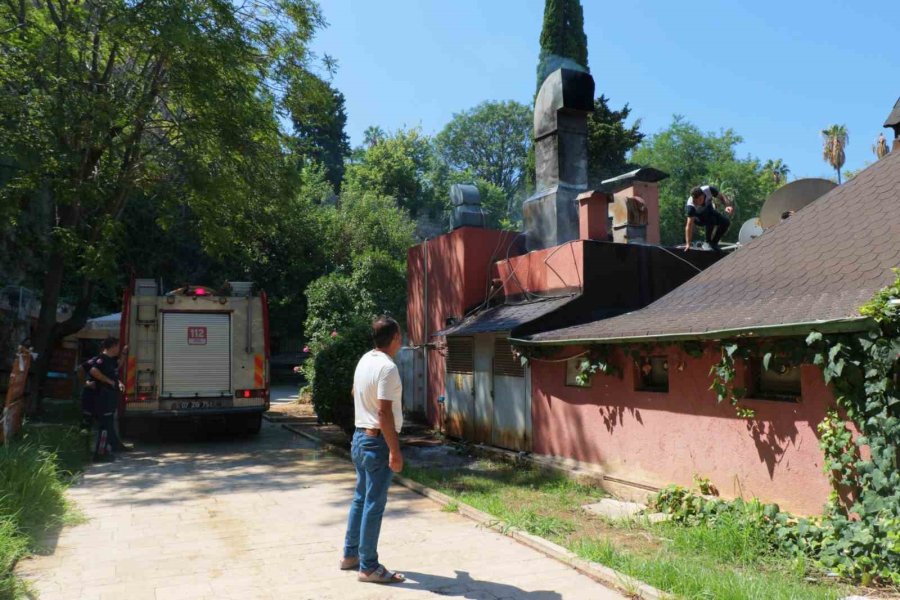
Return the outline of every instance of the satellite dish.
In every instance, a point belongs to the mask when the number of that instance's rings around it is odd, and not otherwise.
[[[838,186],[828,179],[814,178],[797,179],[779,188],[768,197],[761,208],[759,220],[763,228],[767,229],[779,223],[782,219],[782,215],[787,212],[796,212]]]
[[[754,239],[760,236],[764,231],[759,218],[753,218],[746,221],[742,226],[739,232],[738,239],[739,244],[743,246],[747,244]]]

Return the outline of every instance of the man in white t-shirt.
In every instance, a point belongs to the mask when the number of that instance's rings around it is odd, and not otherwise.
[[[400,583],[406,579],[402,574],[389,571],[378,562],[377,544],[392,474],[403,469],[403,460],[399,444],[399,433],[403,425],[402,406],[402,384],[398,369],[393,359],[401,347],[402,339],[398,322],[384,315],[372,323],[372,334],[375,348],[362,356],[355,370],[353,389],[355,408],[355,431],[350,449],[357,476],[357,483],[349,515],[343,555],[340,565],[341,570],[359,569],[359,581],[377,583]]]

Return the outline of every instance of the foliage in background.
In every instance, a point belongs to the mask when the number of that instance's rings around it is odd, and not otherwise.
[[[163,207],[187,206],[195,219],[204,252],[215,258],[234,252],[235,241],[249,240],[255,218],[290,193],[289,165],[277,114],[283,94],[307,68],[311,59],[306,45],[322,21],[317,5],[310,0],[257,0],[243,5],[202,0],[178,0],[166,3],[86,0],[80,3],[10,2],[0,5],[0,71],[5,89],[0,109],[0,154],[13,170],[0,189],[0,205],[6,208],[4,224],[32,223],[30,234],[44,241],[27,278],[42,290],[41,311],[33,341],[40,355],[32,371],[38,379],[44,374],[53,341],[80,329],[89,314],[94,289],[100,281],[114,277],[118,267],[116,244],[121,238],[123,213],[130,202],[166,191]],[[57,308],[64,290],[70,292],[75,309],[72,319],[57,324]]]
[[[542,30],[540,36],[540,51],[537,72],[537,85],[538,89],[549,74],[562,67],[584,70],[589,69],[587,39],[584,29],[584,16],[580,0],[546,0],[545,5]]]
[[[344,95],[332,86],[330,82],[307,70],[292,81],[284,99],[284,103],[293,124],[292,153],[307,164],[311,162],[321,165],[325,168],[328,180],[334,190],[339,190],[344,174],[344,161],[350,154],[350,142],[345,130],[347,118]]]
[[[369,194],[356,198],[345,194],[340,207],[327,208],[332,229],[330,253],[334,270],[312,282],[305,290],[308,308],[304,330],[310,355],[303,367],[318,418],[346,427],[352,424],[352,402],[349,395],[355,365],[364,352],[371,348],[370,323],[377,314],[388,313],[403,324],[405,320],[406,286],[406,250],[413,242],[412,233],[413,225],[404,211],[390,198]]]
[[[351,162],[347,166],[341,193],[356,196],[374,194],[393,198],[398,206],[414,217],[422,213],[434,215],[440,213],[443,204],[436,197],[436,191],[430,186],[427,175],[432,166],[433,152],[429,138],[418,129],[400,130],[388,136],[382,133],[377,142],[366,148],[361,148],[354,152]]]
[[[883,133],[879,133],[879,135],[875,143],[872,148],[873,154],[875,154],[876,158],[880,160],[889,154],[891,150],[891,148],[888,142]]]
[[[841,174],[841,170],[846,162],[845,149],[849,141],[849,136],[846,126],[835,124],[823,129],[821,133],[823,140],[823,160],[829,164],[837,173],[838,184],[842,182]]]
[[[714,182],[733,191],[736,207],[731,227],[725,237],[726,241],[735,241],[742,221],[758,216],[763,201],[780,185],[755,157],[737,158],[737,146],[744,140],[730,128],[717,133],[705,133],[682,117],[676,115],[669,127],[647,138],[632,152],[631,163],[658,168],[671,176],[660,183],[660,226],[663,245],[684,244],[685,203],[690,190],[695,186]]]
[[[506,197],[507,204],[504,216],[516,215],[517,211],[516,205],[523,198],[526,161],[532,137],[533,121],[531,108],[514,101],[499,102],[485,102],[473,108],[453,115],[452,119],[435,138],[436,152],[452,171],[467,172],[475,179],[486,182],[502,190]]]
[[[588,171],[589,189],[597,188],[603,180],[627,172],[632,165],[627,158],[630,152],[642,142],[645,136],[640,130],[641,123],[640,118],[627,127],[626,122],[632,112],[627,102],[620,110],[614,110],[609,107],[609,100],[604,94],[594,100],[594,111],[588,116]]]

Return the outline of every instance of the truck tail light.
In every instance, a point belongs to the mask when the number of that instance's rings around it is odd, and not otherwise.
[[[265,397],[266,393],[266,389],[246,389],[242,390],[235,390],[235,397],[242,398],[256,398]]]
[[[126,403],[141,402],[146,402],[154,399],[153,394],[151,393],[138,393],[140,394],[132,395],[127,394],[123,397]]]

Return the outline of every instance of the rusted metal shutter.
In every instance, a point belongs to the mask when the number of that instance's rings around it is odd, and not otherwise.
[[[494,375],[517,377],[524,377],[524,368],[521,363],[520,359],[513,355],[511,346],[507,338],[497,338],[495,341],[493,365],[493,371]]]
[[[448,350],[446,359],[447,373],[458,373],[469,374],[473,373],[474,363],[474,342],[472,337],[467,337],[449,336],[447,339],[447,346]]]

